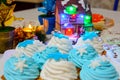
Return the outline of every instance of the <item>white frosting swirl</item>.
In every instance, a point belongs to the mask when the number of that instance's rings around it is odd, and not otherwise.
[[[103,42],[101,40],[100,42],[98,38],[94,38],[92,42],[91,43],[98,53],[100,54],[104,51],[103,46]]]
[[[16,47],[15,52],[17,54],[24,54],[29,57],[30,57],[36,52],[40,51],[40,52],[45,49],[46,46],[41,42],[38,40],[34,40],[34,43],[32,44],[30,44],[25,47]]]
[[[70,62],[64,60],[56,61],[54,59],[51,59],[47,60],[47,61],[44,65],[42,70],[40,76],[43,80],[73,80],[77,79],[77,74],[76,67]]]
[[[70,49],[71,50],[73,48],[72,45],[72,41],[68,40],[70,39],[61,38],[61,39],[57,37],[53,36],[50,41],[49,40],[48,46],[54,46],[58,47],[59,51],[62,53],[68,53]]]
[[[84,41],[82,37],[80,37],[74,47],[77,47],[82,46],[82,45],[91,43],[92,42],[88,39]]]

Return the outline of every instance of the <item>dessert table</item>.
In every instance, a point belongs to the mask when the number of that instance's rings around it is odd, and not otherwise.
[[[34,9],[31,9],[20,11],[15,12],[14,15],[17,17],[21,17],[25,19],[22,21],[16,21],[11,25],[17,27],[19,26],[17,25],[21,25],[26,21],[35,21],[39,24],[40,24],[38,20],[38,15],[43,14],[45,13],[39,12],[38,12],[37,8],[32,8]],[[114,31],[120,32],[119,30],[120,26],[120,12],[119,11],[115,11],[103,9],[96,8],[92,8],[92,13],[97,13],[101,14],[106,17],[112,18],[113,19],[115,23],[114,27],[109,28]],[[0,75],[4,74],[3,73],[3,67],[6,60],[10,57],[12,57],[10,56],[14,53],[14,49],[10,50],[8,50],[4,52],[4,56],[3,54],[0,54]]]

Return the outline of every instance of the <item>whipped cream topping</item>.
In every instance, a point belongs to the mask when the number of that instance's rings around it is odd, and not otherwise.
[[[72,42],[68,39],[64,38],[60,38],[53,36],[50,41],[49,40],[48,46],[54,46],[58,47],[59,51],[62,53],[68,53],[70,49],[71,51],[72,47]]]
[[[40,77],[44,80],[73,80],[77,79],[77,73],[76,68],[72,63],[65,60],[56,61],[53,59],[49,59],[49,61],[48,59],[46,63],[45,63],[40,75]]]
[[[46,47],[43,43],[38,40],[34,40],[33,43],[34,44],[26,44],[26,46],[22,46],[21,44],[21,46],[17,46],[15,50],[15,54],[16,52],[15,56],[17,54],[21,54],[22,55],[23,54],[29,57],[33,57],[32,56],[35,52],[39,51],[39,52],[45,49]],[[23,43],[25,43],[24,41]],[[19,44],[18,43],[18,45],[19,45]]]

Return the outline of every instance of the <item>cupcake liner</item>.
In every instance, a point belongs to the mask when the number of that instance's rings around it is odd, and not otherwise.
[[[6,80],[3,74],[1,77],[1,80]]]
[[[35,80],[44,80],[40,77]]]
[[[106,55],[107,52],[105,50],[100,54],[102,55]]]
[[[0,79],[1,80],[6,80],[3,74]],[[36,79],[34,80],[44,80],[40,78],[40,77]]]
[[[79,75],[81,70],[82,69],[78,68],[77,69],[78,78],[74,80],[80,80],[80,76]]]

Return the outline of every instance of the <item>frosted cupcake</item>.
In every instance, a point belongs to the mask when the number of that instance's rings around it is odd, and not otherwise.
[[[67,54],[55,53],[56,54],[51,54],[49,57],[49,58],[46,63],[45,63],[41,72],[40,77],[44,80],[76,80],[78,75],[77,76],[77,72],[75,66],[70,62],[66,60],[67,58]]]
[[[23,55],[23,54],[29,57],[33,57],[31,56],[36,52],[44,50],[46,46],[41,42],[38,40],[26,40],[22,42],[20,42],[16,47],[14,56],[15,54],[15,56],[18,55]]]
[[[39,66],[40,70],[41,70],[43,65],[47,60],[49,58],[47,58],[49,54],[54,53],[60,52],[59,51],[57,47],[46,47],[46,49],[40,52],[36,52],[32,57],[34,60]]]
[[[92,80],[118,80],[119,78],[119,76],[115,68],[113,67],[115,66],[111,66],[113,65],[109,62],[105,56],[100,57],[102,58],[98,58],[94,60],[93,60],[90,62],[88,62],[84,64],[80,73],[80,78],[83,80],[89,80],[87,79]]]
[[[72,41],[66,36],[61,33],[55,32],[54,31],[53,36],[50,41],[49,41],[47,46],[56,46],[59,50],[61,53],[68,53],[70,49],[71,50],[73,48],[72,45]]]
[[[97,52],[92,46],[88,44],[85,44],[77,48],[72,49],[69,53],[69,58],[68,56],[69,61],[70,61],[74,64],[79,68],[81,68],[84,63],[93,59],[97,57],[98,57],[98,53]]]
[[[103,46],[103,42],[101,38],[99,37],[98,36],[96,32],[85,32],[85,34],[81,36],[78,40],[78,41],[74,47],[76,48],[77,47],[81,46],[85,44],[89,44],[93,46],[100,55],[101,53],[101,55],[105,53],[103,53],[104,51]]]
[[[95,39],[93,38],[98,38],[98,34],[95,32],[85,32],[85,34],[84,34],[80,37],[75,45],[75,47],[79,46],[90,43]]]
[[[39,70],[38,66],[34,61],[34,60],[30,58],[25,56],[21,56],[20,58],[12,57],[6,61],[5,65],[4,66],[4,76],[6,80],[34,80],[38,78],[40,73]]]

